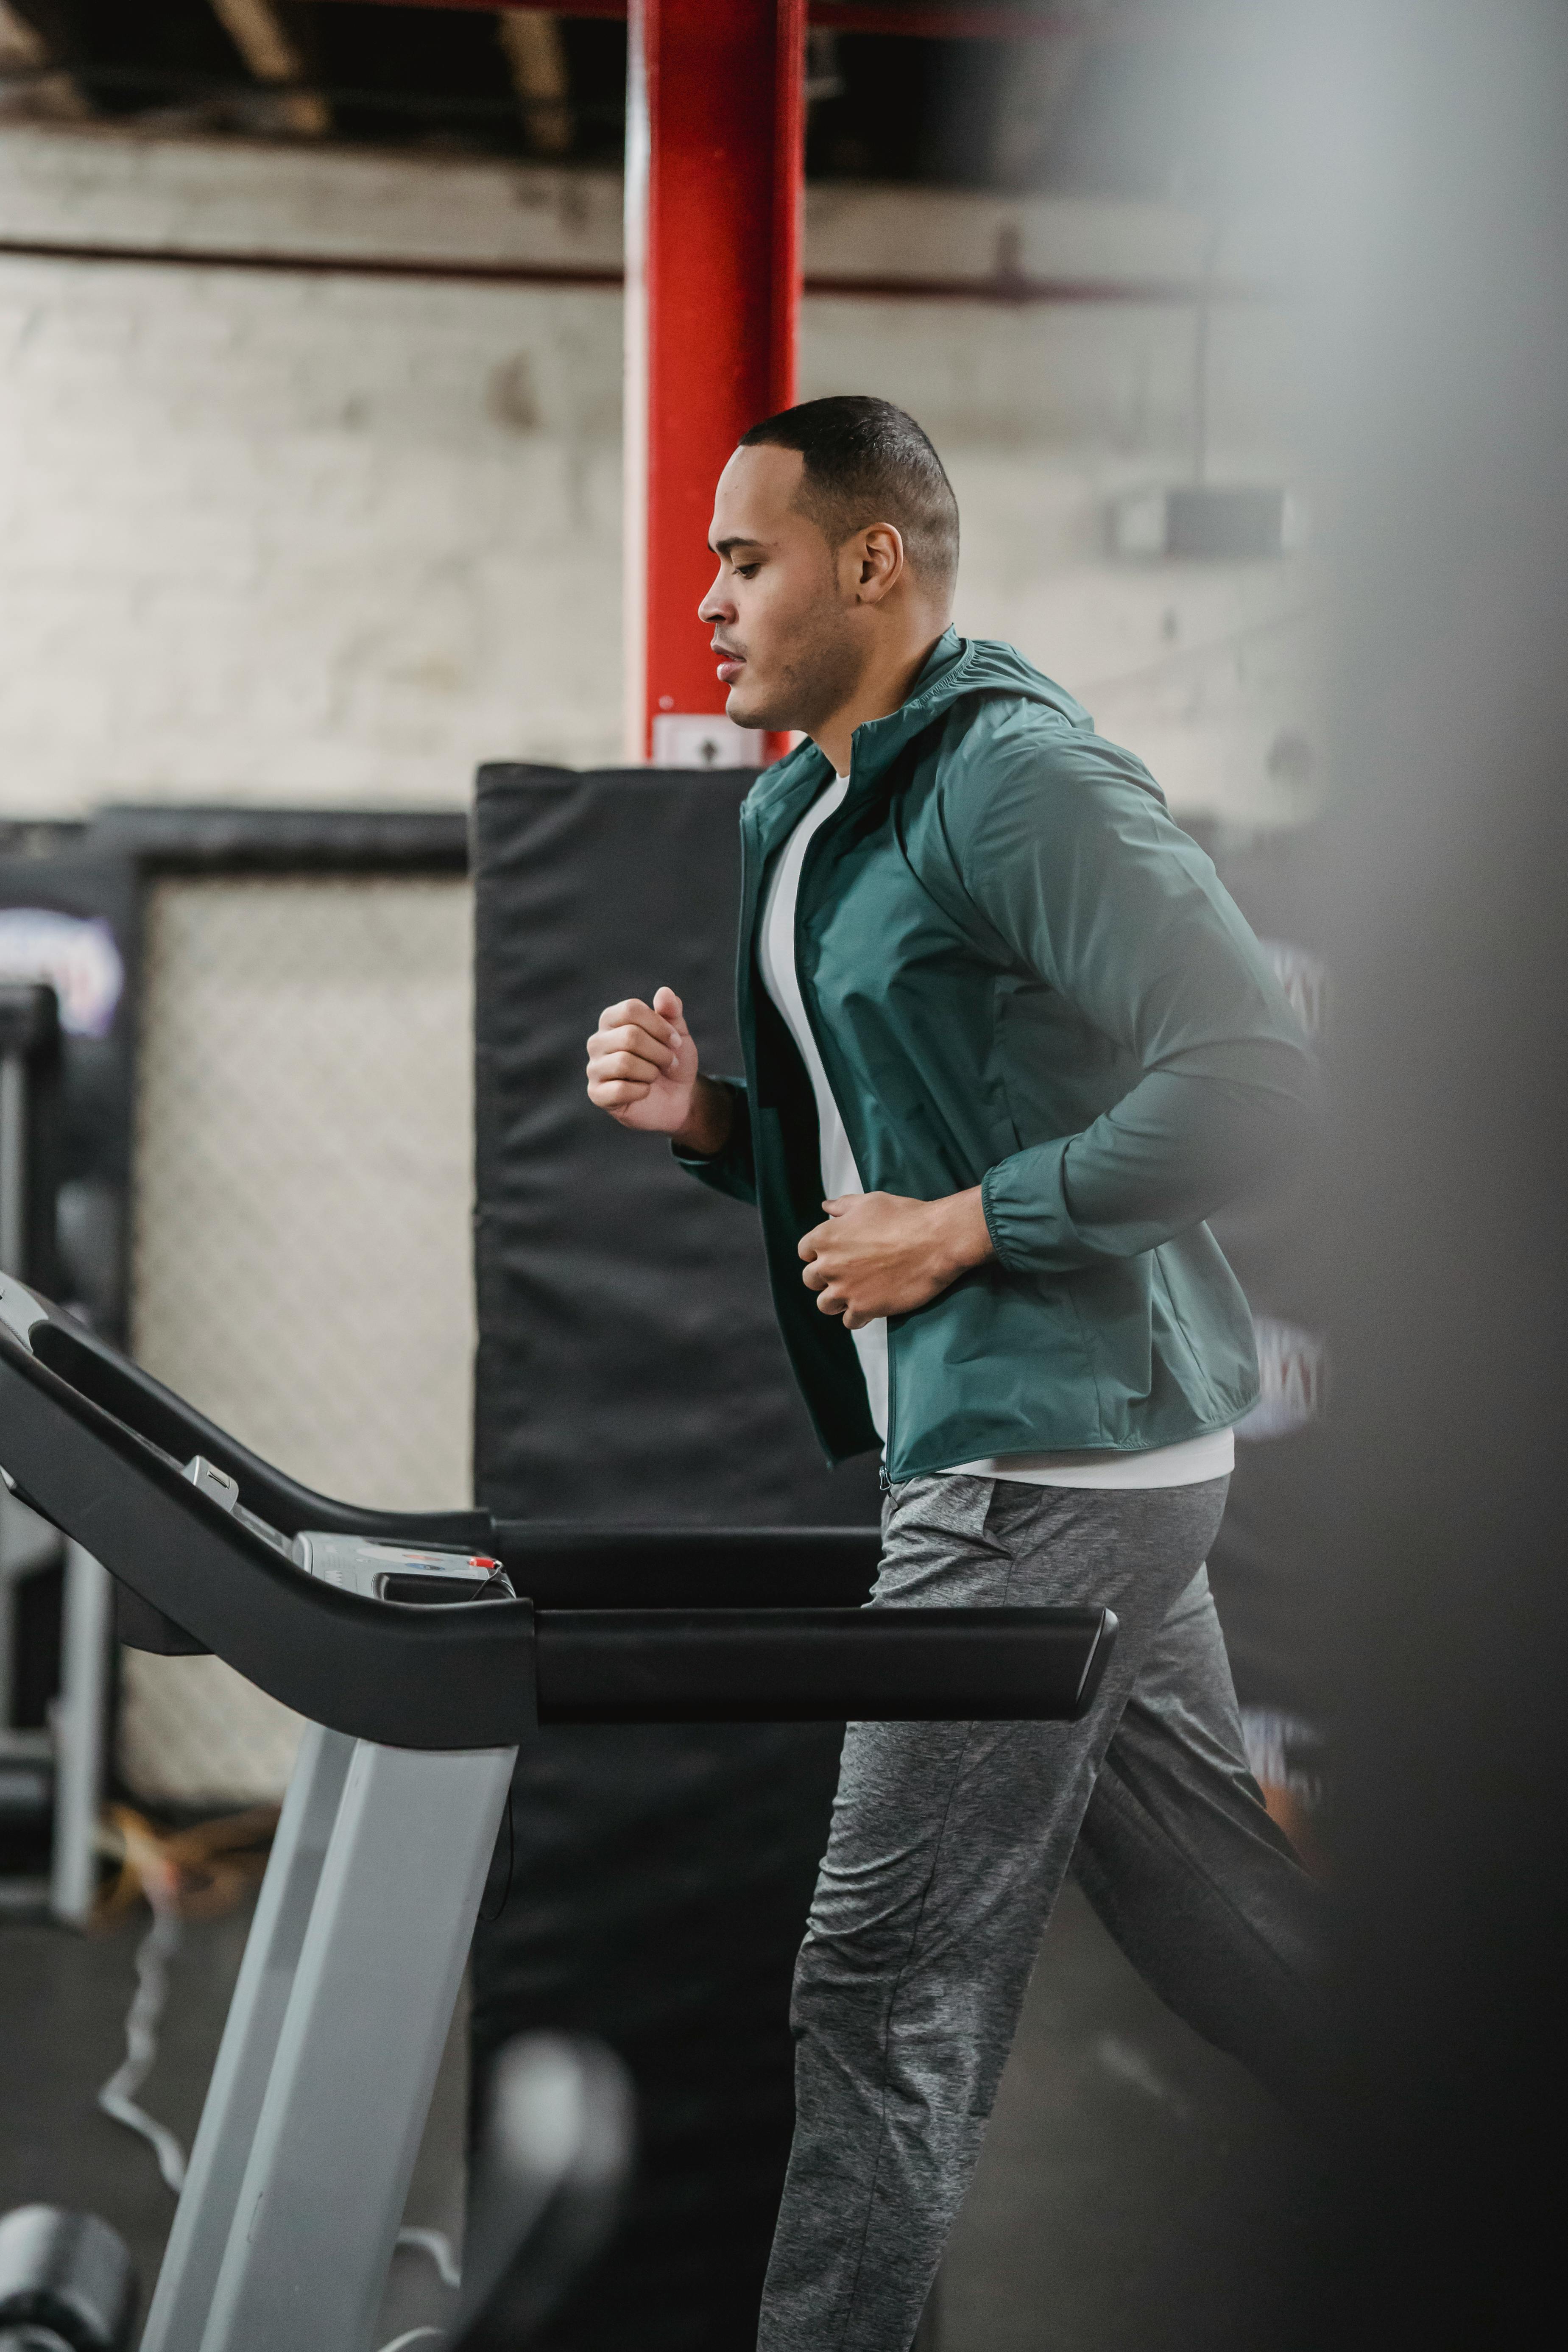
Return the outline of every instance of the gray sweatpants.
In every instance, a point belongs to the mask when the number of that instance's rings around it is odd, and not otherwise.
[[[1080,1723],[861,1724],[848,1727],[829,1839],[795,1975],[796,2129],[763,2299],[758,2352],[908,2352],[944,2242],[972,2175],[1047,1920],[1069,1864],[1121,1947],[1171,2007],[1293,2103],[1305,2095],[1315,2040],[1321,1896],[1269,1818],[1245,1760],[1236,1698],[1203,1562],[1223,1513],[1227,1480],[1144,1492],[1048,1488],[965,1475],[914,1478],[889,1496],[874,1606],[1105,1604],[1116,1611],[1121,1632],[1095,1705]]]

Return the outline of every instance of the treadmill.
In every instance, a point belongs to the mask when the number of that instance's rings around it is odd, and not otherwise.
[[[130,1645],[171,1654],[214,1653],[307,1720],[141,2347],[156,2352],[367,2352],[519,1746],[570,1723],[885,1719],[1074,1719],[1090,1705],[1116,1633],[1113,1615],[1100,1609],[867,1608],[879,1546],[874,1530],[594,1530],[493,1519],[484,1512],[381,1513],[314,1494],[256,1455],[35,1290],[0,1275],[0,1471],[21,1499],[97,1558],[115,1579],[118,1633]]]

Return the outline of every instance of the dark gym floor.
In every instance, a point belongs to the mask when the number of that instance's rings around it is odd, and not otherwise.
[[[1247,2296],[1284,2232],[1296,2226],[1308,2190],[1300,2151],[1289,2125],[1242,2070],[1179,2025],[1143,1987],[1070,1887],[1047,1937],[983,2162],[945,2263],[934,2313],[921,2338],[943,2352],[1168,2352],[1180,2346],[1246,2347]],[[44,1926],[0,1925],[0,2210],[37,2199],[95,2208],[130,2242],[145,2283],[153,2277],[174,2205],[149,2147],[95,2111],[92,2094],[117,2065],[144,1912],[114,1934],[84,1939]],[[190,1926],[174,1969],[159,2062],[142,2094],[144,2105],[189,2143],[241,1950],[247,1917]],[[408,2206],[408,2221],[451,2231],[461,2206],[462,2019],[456,2023]],[[426,2257],[405,2251],[393,2266],[381,2341],[438,2315],[442,2294]]]

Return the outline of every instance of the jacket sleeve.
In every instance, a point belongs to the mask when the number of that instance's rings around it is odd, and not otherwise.
[[[1008,746],[950,837],[963,886],[996,942],[1070,1002],[1083,1018],[1136,1061],[1142,1071],[1122,1098],[1079,1131],[1023,1149],[990,1168],[982,1185],[984,1210],[1000,1264],[1021,1274],[1062,1271],[1142,1254],[1173,1238],[1270,1177],[1310,1127],[1316,1076],[1305,1038],[1258,942],[1203,852],[1172,820],[1135,759],[1093,735]]]
[[[733,1097],[733,1115],[729,1138],[719,1152],[710,1155],[683,1153],[671,1148],[679,1165],[710,1188],[755,1207],[757,1200],[754,1158],[749,1112],[749,1095],[745,1078],[726,1076],[720,1079]]]

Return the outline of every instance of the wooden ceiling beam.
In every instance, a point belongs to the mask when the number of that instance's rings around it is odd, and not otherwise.
[[[300,85],[308,79],[304,58],[271,0],[210,0],[210,5],[254,79],[264,87],[278,85],[278,120],[286,130],[302,136],[322,137],[332,128],[330,108],[321,93]]]

